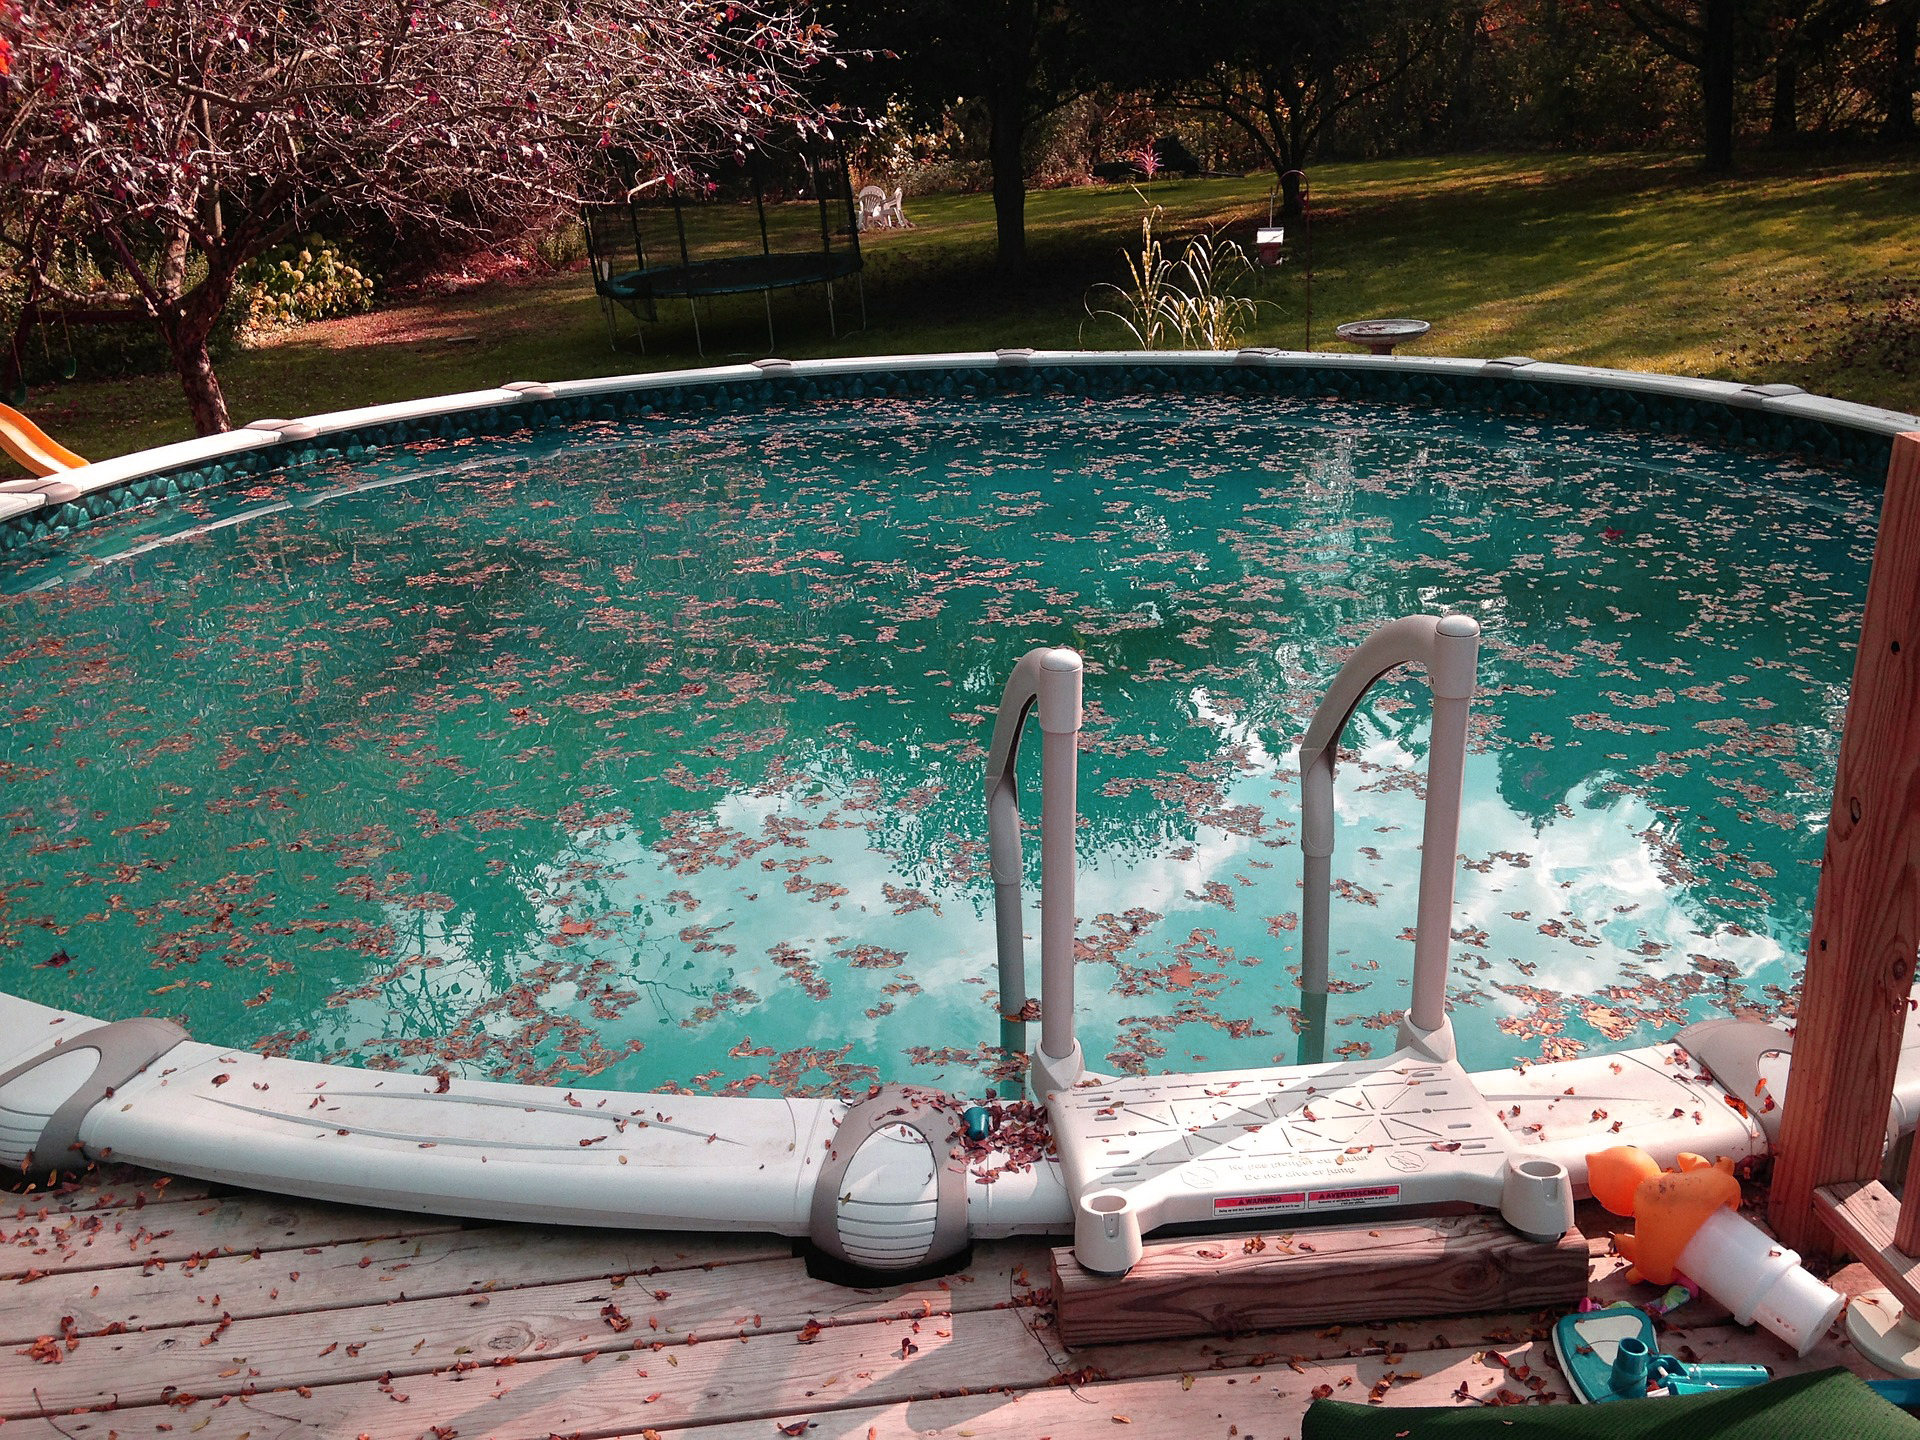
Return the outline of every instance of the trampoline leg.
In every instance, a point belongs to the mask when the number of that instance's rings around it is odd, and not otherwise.
[[[617,330],[611,303],[604,297],[598,297],[609,336],[610,349],[617,351]]]
[[[830,278],[825,285],[831,338],[838,339],[834,302],[834,283]]]
[[[690,310],[696,341],[696,349],[700,357],[704,359],[705,355],[700,330],[698,315],[698,302],[696,298],[689,297]]]
[[[856,271],[856,284],[859,297],[862,322],[861,328],[864,332],[868,327],[868,319],[864,294],[864,277]]]
[[[774,334],[773,318],[771,309],[770,290],[763,290],[763,301],[765,305],[769,337],[768,355],[773,356],[776,344]]]

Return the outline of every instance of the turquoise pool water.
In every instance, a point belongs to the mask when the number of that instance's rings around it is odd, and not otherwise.
[[[1463,1055],[1474,1067],[1651,1042],[1690,1016],[1787,1007],[1804,944],[1878,494],[1815,464],[1585,429],[1325,400],[1053,397],[825,402],[412,448],[364,465],[305,471],[90,529],[5,571],[0,784],[0,984],[48,1004],[178,1017],[201,1038],[306,1057],[568,1083],[800,1094],[898,1078],[978,1091],[1000,1063],[980,775],[993,705],[1011,663],[1032,644],[1073,644],[1088,656],[1089,725],[1082,762],[1080,1033],[1090,1059],[1126,1069],[1256,1065],[1293,1057],[1299,855],[1293,749],[1325,679],[1372,625],[1407,611],[1466,609],[1487,629],[1465,812],[1452,996]],[[1407,991],[1426,713],[1424,688],[1408,678],[1382,686],[1355,719],[1341,781],[1331,1049],[1385,1048]]]

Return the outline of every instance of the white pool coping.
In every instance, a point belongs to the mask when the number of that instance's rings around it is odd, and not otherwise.
[[[772,358],[749,363],[563,381],[509,381],[499,387],[328,412],[295,419],[262,419],[219,435],[183,441],[97,462],[53,476],[0,481],[0,524],[152,476],[192,469],[288,441],[309,442],[397,423],[470,413],[537,400],[558,400],[760,381],[772,375],[796,378],[1027,367],[1204,369],[1232,365],[1495,379],[1522,377],[1530,384],[1595,388],[1724,406],[1824,424],[1878,439],[1920,430],[1920,416],[1816,395],[1790,385],[1763,385],[1538,361],[1522,356],[1494,358],[1342,354],[1250,347],[1232,351],[1044,351],[1025,349],[802,360]]]

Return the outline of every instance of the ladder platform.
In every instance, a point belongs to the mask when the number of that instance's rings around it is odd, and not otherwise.
[[[1049,1096],[1049,1114],[1073,1186],[1165,1191],[1195,1200],[1162,1223],[1233,1218],[1318,1209],[1419,1203],[1402,1195],[1431,1170],[1483,1173],[1496,1185],[1507,1161],[1508,1131],[1458,1064],[1433,1062],[1401,1051],[1376,1062],[1117,1079]],[[1321,1194],[1329,1190],[1364,1192],[1345,1199]]]
[[[1099,1273],[1123,1273],[1138,1255],[1139,1233],[1170,1224],[1222,1224],[1268,1216],[1337,1217],[1357,1209],[1426,1208],[1463,1202],[1506,1209],[1515,1171],[1538,1165],[1537,1182],[1566,1184],[1563,1168],[1547,1162],[1512,1163],[1510,1132],[1461,1067],[1404,1048],[1378,1059],[1310,1066],[1184,1075],[1090,1079],[1047,1096],[1050,1122],[1076,1208],[1076,1246],[1094,1240],[1094,1259],[1081,1248],[1081,1262]],[[1557,1237],[1565,1225],[1545,1218],[1524,1224],[1508,1215],[1523,1232]]]

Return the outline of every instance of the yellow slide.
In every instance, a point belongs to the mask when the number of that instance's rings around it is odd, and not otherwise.
[[[88,463],[84,458],[64,448],[50,438],[24,415],[0,402],[0,448],[34,476],[49,476],[61,471],[80,467]]]

